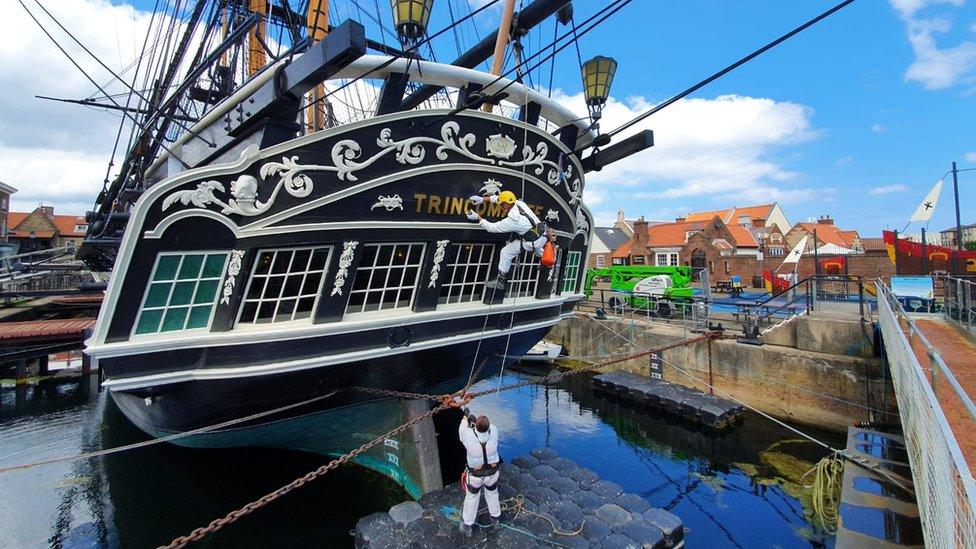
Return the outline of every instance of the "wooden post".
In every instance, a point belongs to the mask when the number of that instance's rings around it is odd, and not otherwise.
[[[415,464],[405,463],[409,475],[416,480],[424,494],[443,488],[442,472],[434,423],[432,418],[428,418],[412,426],[404,433],[403,440],[411,447],[408,455],[412,454],[416,460]],[[425,400],[402,400],[404,421],[409,421],[429,411],[431,405]]]
[[[248,34],[248,76],[253,75],[260,71],[266,64],[266,53],[261,41],[265,39],[265,31],[266,25],[265,18],[268,12],[268,7],[267,0],[249,0],[248,9],[252,12],[261,14],[261,19],[253,29]]]
[[[306,18],[307,32],[312,44],[318,43],[327,36],[329,25],[329,0],[310,0],[307,11]],[[306,133],[314,133],[327,127],[328,120],[324,98],[326,93],[324,84],[318,84],[308,95],[308,106],[305,111],[306,127]]]
[[[38,364],[38,375],[43,376],[48,375],[49,371],[49,355],[44,355],[40,356],[37,360]]]
[[[27,380],[27,364],[26,359],[21,359],[16,362],[15,371],[15,383],[18,385],[25,384]]]

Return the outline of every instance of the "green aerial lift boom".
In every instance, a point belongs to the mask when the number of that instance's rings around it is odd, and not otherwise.
[[[693,294],[692,281],[692,269],[688,266],[631,266],[615,265],[607,268],[592,268],[587,271],[584,293],[588,299],[591,295],[593,279],[597,277],[609,278],[611,285],[611,291],[628,294],[621,298],[611,297],[609,305],[615,309],[623,301],[635,309],[647,309],[658,312],[662,316],[670,316],[671,304],[691,303]]]

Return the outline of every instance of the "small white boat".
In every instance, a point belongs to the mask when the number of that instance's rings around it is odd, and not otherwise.
[[[520,360],[523,362],[553,362],[559,355],[562,349],[561,345],[556,344],[544,341],[540,341],[527,352]]]

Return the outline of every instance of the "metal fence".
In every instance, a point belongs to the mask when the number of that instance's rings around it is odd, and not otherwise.
[[[926,546],[937,548],[976,547],[976,483],[936,396],[936,391],[950,389],[957,392],[973,413],[972,403],[936,352],[928,343],[885,284],[878,282],[877,287],[879,319],[899,407],[899,412],[909,457]],[[909,339],[917,342],[930,354],[933,381],[931,385],[913,349]]]
[[[951,319],[970,332],[976,334],[976,282],[951,276],[943,277],[943,297],[944,301],[943,310],[944,315]]]

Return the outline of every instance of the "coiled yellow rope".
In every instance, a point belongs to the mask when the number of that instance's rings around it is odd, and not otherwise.
[[[839,508],[840,490],[840,483],[844,467],[844,462],[839,452],[835,452],[820,461],[800,478],[801,483],[810,473],[814,473],[813,484],[803,486],[812,490],[812,504],[815,520],[819,522],[827,532],[832,534],[836,533]]]

